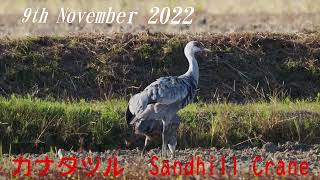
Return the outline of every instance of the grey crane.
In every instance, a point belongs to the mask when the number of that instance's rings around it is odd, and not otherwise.
[[[174,156],[177,143],[177,139],[176,137],[177,131],[180,121],[179,117],[177,116],[177,112],[191,102],[195,95],[199,79],[199,69],[196,57],[197,53],[210,50],[205,48],[202,43],[195,41],[191,41],[185,46],[184,53],[189,63],[188,71],[182,75],[178,76],[174,76],[162,77],[158,79],[145,88],[143,91],[131,97],[129,101],[126,116],[127,122],[131,125],[135,125],[135,133],[146,135],[145,144],[142,153],[143,153],[150,137],[152,132],[160,130],[162,135],[162,156],[167,156],[166,148],[167,144],[172,156]]]

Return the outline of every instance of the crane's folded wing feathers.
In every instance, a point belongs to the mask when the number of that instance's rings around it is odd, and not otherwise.
[[[135,95],[130,99],[129,104],[129,108],[131,112],[135,115],[143,112],[146,108],[148,104],[152,104],[156,103],[163,104],[169,104],[176,103],[181,101],[181,106],[187,105],[192,99],[195,93],[196,85],[195,81],[191,78],[185,77],[180,77],[170,76],[168,77],[162,77],[158,79],[145,88],[143,91]]]
[[[170,104],[183,100],[188,94],[188,89],[187,85],[182,79],[177,77],[170,76],[168,77],[163,77],[152,83],[147,87],[144,90],[151,99],[151,101],[162,104]]]

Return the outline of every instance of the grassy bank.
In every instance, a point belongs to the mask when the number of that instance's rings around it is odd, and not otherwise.
[[[272,97],[298,99],[315,99],[320,91],[320,48],[318,44],[319,34],[294,34],[244,33],[224,34],[174,35],[159,33],[142,33],[138,34],[121,33],[109,35],[86,35],[55,37],[34,37],[18,39],[0,39],[0,95],[8,96],[12,94],[27,95],[44,98],[51,97],[58,99],[79,99],[102,100],[113,98],[124,98],[141,90],[158,77],[170,75],[180,75],[187,70],[187,62],[183,53],[184,45],[191,40],[198,40],[204,43],[206,47],[211,48],[213,52],[199,58],[200,76],[198,100],[209,102],[214,101],[245,102],[268,100]]]
[[[79,139],[84,138],[84,146],[97,150],[112,148],[119,146],[124,146],[124,139],[130,134],[124,118],[124,114],[126,107],[126,101],[122,100],[116,100],[89,102],[82,101],[78,102],[62,102],[29,98],[12,97],[8,98],[0,98],[0,118],[3,144],[3,148],[8,151],[11,143],[11,148],[15,151],[26,151],[35,150],[35,148],[46,150],[53,146],[76,149],[80,146]],[[193,147],[197,146],[208,147],[214,146],[221,147],[228,147],[232,146],[239,147],[243,145],[258,145],[265,141],[279,142],[292,141],[299,141],[303,143],[319,143],[320,131],[320,106],[319,102],[298,101],[273,101],[269,103],[262,102],[250,103],[242,105],[227,103],[210,104],[206,103],[191,104],[179,112],[182,122],[179,131],[179,148]],[[8,122],[8,126],[3,124]]]

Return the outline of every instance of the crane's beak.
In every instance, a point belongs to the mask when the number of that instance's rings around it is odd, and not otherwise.
[[[206,48],[204,48],[203,51],[208,52],[212,52],[210,49]]]

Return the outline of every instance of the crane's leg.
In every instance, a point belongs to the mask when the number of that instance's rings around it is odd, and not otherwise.
[[[171,153],[171,158],[174,158],[175,157],[175,153],[177,142],[177,133],[179,126],[180,122],[180,118],[176,115],[173,120],[172,120],[168,130],[169,131],[168,134],[168,146]]]
[[[175,156],[175,152],[177,144],[177,127],[176,129],[175,125],[170,126],[173,128],[171,129],[170,130],[170,131],[168,139],[169,139],[168,142],[168,146],[171,153],[171,158],[174,158]]]
[[[143,147],[141,155],[142,157],[145,153],[145,151],[148,144],[149,138],[150,137],[146,136],[145,139],[144,147]]]
[[[166,126],[166,123],[163,119],[162,121],[163,126],[162,133],[162,145],[161,156],[164,157],[166,156],[166,146],[167,142],[166,144],[165,132],[166,128],[165,130]]]
[[[168,146],[171,153],[171,158],[174,158],[175,156],[175,151],[177,143],[177,139],[175,135],[174,137],[172,137],[170,138]]]

